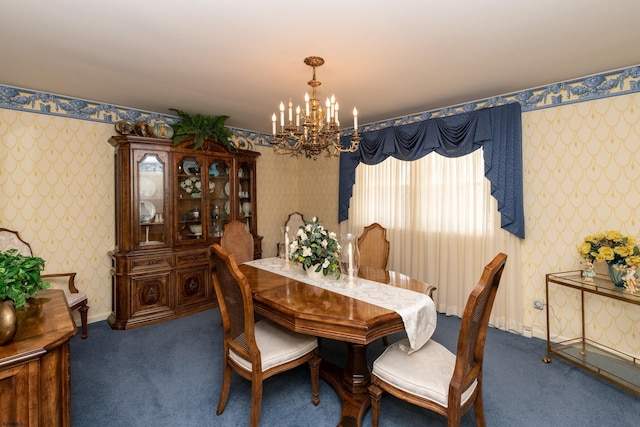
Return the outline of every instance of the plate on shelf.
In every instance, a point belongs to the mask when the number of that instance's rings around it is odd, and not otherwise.
[[[198,163],[194,160],[186,159],[182,161],[183,170],[184,172],[189,175],[195,175],[200,173],[200,167]]]
[[[134,128],[135,132],[138,136],[147,137],[153,137],[153,131],[151,127],[148,123],[140,121],[136,123],[135,122]]]
[[[133,133],[134,132],[133,127],[133,125],[129,122],[125,120],[121,120],[115,123],[115,128],[118,133],[122,135],[128,135]]]
[[[226,195],[230,195],[230,184],[231,183],[227,182],[224,189],[225,189],[225,191]]]
[[[154,204],[149,201],[145,200],[140,200],[140,222],[148,222],[152,221],[155,215],[156,211]]]
[[[139,190],[140,192],[140,196],[145,197],[152,197],[156,190],[156,187],[152,180],[144,177],[140,179],[140,186]]]
[[[227,214],[228,216],[230,213],[230,205],[229,201],[226,201],[224,207]]]
[[[156,123],[153,127],[153,135],[157,138],[166,139],[170,139],[172,138],[174,133],[173,128],[169,125],[165,123]]]

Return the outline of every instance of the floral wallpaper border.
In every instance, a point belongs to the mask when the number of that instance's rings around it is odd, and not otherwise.
[[[443,117],[518,101],[522,106],[522,111],[530,111],[631,93],[640,92],[640,64],[631,67],[517,92],[439,109],[367,124],[363,126],[363,131],[372,131],[388,127],[413,123],[439,117]],[[177,121],[177,116],[161,114],[30,90],[0,85],[0,108],[8,109],[108,123],[114,123],[120,120],[126,120],[132,122],[143,121],[151,123],[164,122],[171,124]],[[271,135],[264,133],[229,127],[239,140],[255,145],[270,146]],[[347,129],[342,133],[346,135],[352,134],[353,129]]]

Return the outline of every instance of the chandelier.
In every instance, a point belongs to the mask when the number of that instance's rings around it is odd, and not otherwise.
[[[317,96],[316,88],[322,84],[316,78],[316,68],[324,64],[324,59],[316,56],[311,56],[304,59],[305,64],[313,68],[313,77],[307,84],[312,87],[310,99],[308,91],[305,95],[305,108],[304,113],[298,105],[295,111],[295,123],[293,119],[293,102],[289,99],[288,110],[288,122],[285,122],[285,105],[280,102],[280,122],[278,127],[276,112],[272,116],[272,138],[271,143],[276,154],[289,154],[296,157],[303,154],[308,158],[316,159],[322,152],[328,157],[336,157],[342,152],[353,152],[357,150],[361,139],[358,133],[357,109],[353,108],[354,130],[349,147],[342,147],[340,139],[339,105],[334,96],[327,98],[324,111]]]

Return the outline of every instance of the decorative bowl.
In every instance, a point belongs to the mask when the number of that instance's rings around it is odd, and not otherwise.
[[[202,233],[202,225],[200,224],[191,224],[190,226],[189,224],[189,229],[193,234],[197,235],[201,235]]]

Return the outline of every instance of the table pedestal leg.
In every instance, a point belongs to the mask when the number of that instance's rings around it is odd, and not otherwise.
[[[360,427],[362,424],[362,419],[370,403],[370,397],[368,391],[368,387],[370,383],[371,375],[367,364],[366,353],[367,346],[358,344],[346,343],[348,351],[348,358],[346,367],[342,369],[324,360],[321,365],[321,377],[333,387],[340,397],[342,404],[342,412],[340,421],[337,427]]]

